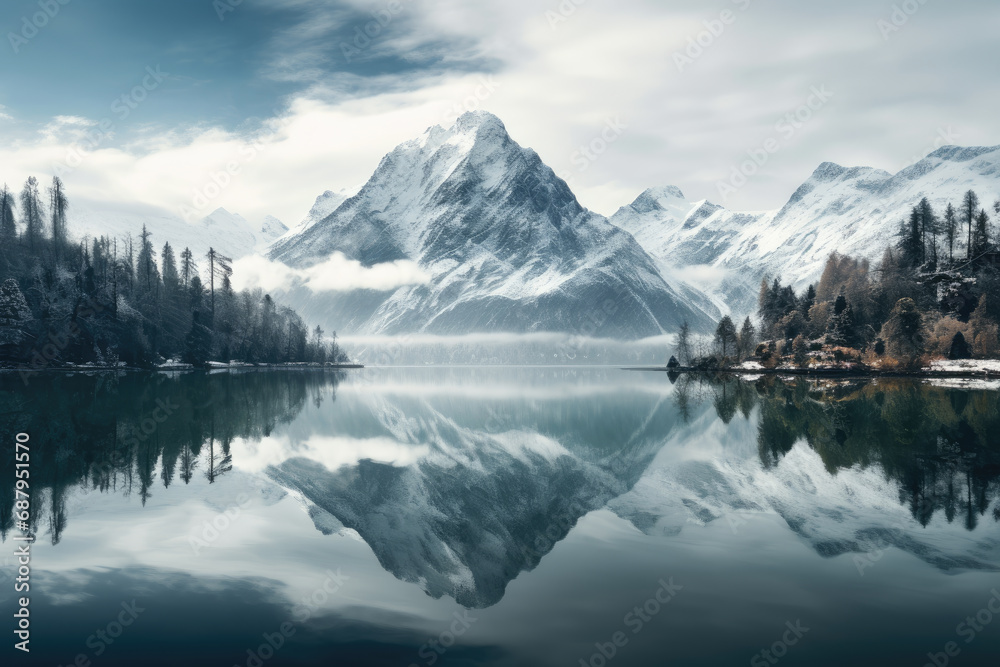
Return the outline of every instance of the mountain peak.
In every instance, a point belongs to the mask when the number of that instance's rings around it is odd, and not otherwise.
[[[480,110],[466,112],[458,118],[453,127],[454,130],[463,133],[472,131],[479,132],[484,130],[489,131],[495,131],[507,133],[506,127],[499,117],[489,112]]]
[[[281,220],[271,215],[265,217],[261,226],[261,233],[270,238],[275,238],[279,237],[288,231],[289,229]]]
[[[647,189],[636,198],[630,206],[638,213],[646,213],[658,210],[663,210],[669,202],[679,200],[685,200],[683,192],[677,186],[662,186]]]
[[[1000,151],[1000,146],[986,147],[964,147],[949,145],[939,148],[931,153],[926,157],[956,162],[964,162],[969,161],[989,153]]]

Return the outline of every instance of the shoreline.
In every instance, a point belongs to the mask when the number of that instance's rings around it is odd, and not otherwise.
[[[700,369],[681,367],[676,368],[658,367],[624,367],[623,371],[644,372],[673,372],[679,374],[728,375],[746,375],[750,376],[771,375],[790,375],[808,377],[848,379],[904,378],[917,379],[970,379],[987,380],[1000,379],[1000,373],[988,371],[937,371],[926,369],[910,371],[867,369],[863,370],[853,369],[831,369],[769,368],[752,369],[738,368]]]
[[[145,368],[130,366],[77,366],[37,368],[2,367],[0,373],[87,373],[132,372],[166,373],[183,372],[250,371],[260,372],[264,371],[287,370],[310,371],[335,370],[354,370],[366,368],[361,364],[312,365],[276,364],[274,365],[223,365],[211,367],[190,367],[186,366]]]

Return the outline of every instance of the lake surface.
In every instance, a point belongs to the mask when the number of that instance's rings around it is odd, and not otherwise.
[[[2,560],[0,610],[15,609],[13,542],[14,433],[31,434],[32,548],[30,657],[13,650],[9,628],[2,665],[72,665],[163,665],[539,665],[996,665],[1000,643],[1000,392],[905,382],[814,384],[767,379],[717,384],[602,368],[399,368],[356,371],[33,377],[26,388],[17,376],[0,377]]]

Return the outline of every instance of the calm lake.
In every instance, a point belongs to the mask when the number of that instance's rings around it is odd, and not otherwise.
[[[259,372],[204,374],[38,375],[26,387],[16,375],[0,376],[2,561],[0,609],[15,609],[14,439],[18,431],[30,434],[32,523],[37,536],[31,559],[31,654],[14,651],[9,615],[2,665],[205,665],[257,667],[276,665],[616,665],[997,665],[1000,638],[1000,392],[907,382],[822,384],[772,379],[713,383],[604,368],[405,368],[334,372]]]

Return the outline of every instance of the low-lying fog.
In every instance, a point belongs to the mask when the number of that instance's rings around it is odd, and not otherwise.
[[[369,366],[455,365],[665,365],[672,352],[675,336],[666,335],[634,341],[591,338],[555,333],[532,334],[473,334],[461,336],[410,335],[406,336],[350,336],[341,338],[339,342],[352,359]]]

